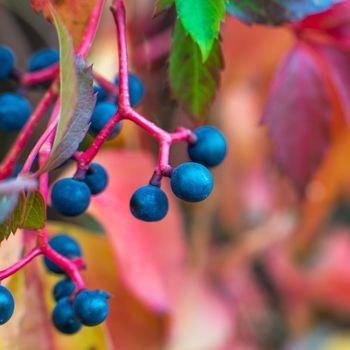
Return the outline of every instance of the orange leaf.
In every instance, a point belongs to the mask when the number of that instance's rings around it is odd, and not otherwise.
[[[77,48],[82,38],[90,16],[94,8],[97,4],[99,0],[52,0],[51,2],[54,6],[59,15],[62,19],[72,38],[75,48]],[[33,9],[37,12],[43,11],[45,17],[49,20],[51,20],[50,13],[47,6],[48,0],[30,0],[32,5]]]

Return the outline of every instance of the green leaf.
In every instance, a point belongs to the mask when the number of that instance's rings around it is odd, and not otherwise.
[[[174,5],[175,1],[176,0],[157,0],[155,6],[154,14],[156,15],[166,10],[167,10]]]
[[[201,59],[201,54],[198,45],[192,40],[190,36],[186,34],[179,20],[175,27],[173,42],[170,58],[169,75],[170,82],[173,93],[179,102],[194,116],[204,118],[211,101],[214,97],[219,83],[220,71],[223,67],[223,60],[219,40],[216,40],[209,54],[207,61],[204,64]]]
[[[52,149],[52,153],[57,148],[68,127],[73,116],[78,102],[78,81],[75,63],[75,58],[73,44],[70,36],[61,19],[53,6],[48,3],[50,12],[53,18],[57,33],[59,42],[60,60],[60,113],[54,143]]]
[[[16,206],[18,199],[18,195],[25,189],[32,189],[37,187],[37,181],[35,180],[24,177],[19,177],[15,178],[12,178],[0,181],[0,224],[2,224],[5,219],[13,212]]]
[[[39,229],[45,226],[46,213],[45,208],[45,203],[41,193],[37,191],[32,191],[26,196],[23,192],[18,195],[18,200],[16,206],[10,216],[1,224],[0,229],[0,242],[8,238],[11,233],[15,233],[18,228],[27,229]]]
[[[176,7],[178,15],[186,32],[190,34],[193,40],[199,45],[203,61],[207,60],[210,54],[215,41],[218,39],[220,30],[220,24],[225,15],[225,0],[176,0]]]
[[[46,164],[40,171],[48,171],[57,167],[62,164],[65,160],[69,159],[78,148],[85,136],[89,128],[90,119],[96,103],[96,97],[93,90],[93,84],[92,67],[86,67],[86,63],[82,57],[78,56],[75,61],[79,91],[78,98],[78,102],[71,119],[66,121],[65,130],[60,136],[60,141],[53,148]]]
[[[20,225],[22,228],[39,229],[44,227],[45,223],[45,209],[46,209],[44,200],[40,192],[37,191],[29,193],[26,202],[26,212],[23,220]]]

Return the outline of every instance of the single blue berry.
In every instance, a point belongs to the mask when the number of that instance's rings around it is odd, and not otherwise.
[[[105,89],[102,87],[98,85],[94,85],[94,93],[97,94],[96,99],[97,103],[105,101],[108,95]]]
[[[222,162],[226,156],[227,148],[226,140],[223,134],[217,128],[210,126],[202,126],[193,131],[197,138],[197,142],[188,145],[188,154],[192,161],[202,164],[208,167],[216,166]]]
[[[80,181],[70,178],[65,178],[56,182],[53,187],[51,193],[52,205],[57,211],[63,215],[70,216],[76,216],[82,214],[88,207],[90,202],[91,192],[87,184],[82,181]]]
[[[0,46],[0,80],[6,80],[12,72],[15,65],[15,56],[13,52],[10,48],[4,46]]]
[[[69,297],[64,297],[58,301],[52,313],[52,319],[53,323],[57,330],[65,334],[73,334],[79,331],[82,325],[76,317],[73,309],[72,305],[69,300]]]
[[[128,77],[128,85],[129,89],[130,103],[132,107],[133,107],[140,103],[144,95],[144,87],[142,81],[134,74],[129,72]],[[119,86],[119,75],[115,80],[115,84]]]
[[[95,195],[101,193],[106,187],[108,183],[108,174],[104,167],[97,163],[92,163],[89,167],[86,173],[84,180],[85,183],[89,186],[91,193]]]
[[[27,69],[31,72],[43,69],[48,67],[53,64],[58,62],[59,60],[59,55],[58,50],[51,48],[45,48],[40,50],[33,54],[27,64]]]
[[[151,185],[146,185],[136,190],[131,198],[130,203],[130,209],[133,215],[137,218],[141,220],[150,222],[154,221],[158,221],[164,218],[168,211],[168,200],[166,195],[159,187]]]
[[[56,235],[49,240],[48,243],[52,249],[64,256],[71,259],[77,257],[81,257],[82,255],[81,249],[79,243],[74,239],[66,234],[65,233]],[[44,258],[44,262],[48,270],[54,273],[61,274],[65,272],[55,263],[45,256]]]
[[[53,292],[53,296],[56,301],[58,301],[63,298],[71,296],[75,289],[75,285],[73,281],[71,279],[67,278],[66,277],[65,279],[58,281],[54,287]]]
[[[90,326],[94,326],[99,324],[105,320],[108,314],[109,310],[109,306],[107,300],[109,299],[110,295],[101,290],[93,291],[87,290],[83,290],[78,293],[74,300],[73,307],[74,312],[76,316],[80,321],[83,325]]]
[[[192,202],[196,202],[201,201],[207,198],[210,194],[213,188],[213,178],[209,170],[204,166],[198,163],[191,162],[187,162],[180,165],[175,168],[172,173],[171,178],[171,186],[172,190],[176,196],[186,201]]]
[[[5,93],[0,95],[0,129],[7,131],[19,131],[25,124],[32,113],[32,109],[30,104],[27,99],[17,94],[11,93]]]
[[[116,105],[112,103],[106,102],[102,102],[97,104],[93,112],[91,119],[91,124],[90,129],[93,134],[98,134],[117,111],[118,109]],[[111,133],[109,137],[113,137],[117,135],[121,128],[122,124],[122,122],[118,122]]]
[[[12,295],[10,291],[5,287],[0,285],[0,325],[2,325],[6,323],[11,317],[14,311],[14,300]]]

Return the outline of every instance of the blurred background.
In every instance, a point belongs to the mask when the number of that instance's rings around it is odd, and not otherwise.
[[[103,326],[85,329],[76,336],[62,336],[54,330],[49,320],[53,302],[51,290],[57,279],[45,272],[40,258],[5,282],[16,297],[15,317],[0,329],[0,349],[9,350],[77,349],[82,350],[271,350],[349,350],[350,346],[350,137],[341,108],[334,108],[331,129],[331,142],[301,197],[274,158],[274,147],[266,127],[260,122],[276,67],[296,41],[295,31],[290,27],[247,26],[229,15],[221,27],[225,67],[221,75],[221,84],[208,115],[196,120],[188,116],[172,97],[167,78],[168,57],[176,12],[172,10],[153,18],[154,0],[126,0],[131,70],[141,78],[145,87],[145,98],[137,108],[164,129],[171,131],[180,126],[194,128],[204,122],[219,127],[227,137],[229,153],[223,164],[214,170],[215,188],[210,198],[203,203],[185,204],[172,196],[167,179],[163,182],[170,201],[170,210],[166,219],[159,223],[138,222],[129,212],[129,200],[135,190],[149,181],[156,162],[158,145],[148,134],[135,125],[126,122],[120,135],[107,143],[96,159],[109,171],[110,181],[106,192],[94,198],[88,214],[68,221],[49,209],[50,233],[66,232],[77,238],[82,246],[88,269],[82,273],[90,289],[105,289],[112,294],[110,315]],[[17,55],[18,66],[24,70],[29,56],[38,49],[57,46],[56,30],[40,15],[35,14],[26,0],[0,0],[0,44],[10,46]],[[96,71],[112,81],[117,73],[118,64],[115,27],[107,5],[97,36],[88,60]],[[20,232],[0,246],[0,267],[5,267],[17,260],[27,243]],[[174,166],[188,160],[185,143],[178,143],[172,147],[171,162]],[[0,137],[0,156],[4,156],[16,135],[1,132]],[[75,169],[69,165],[52,174],[52,181],[65,174],[73,175]],[[42,88],[27,93],[34,107],[44,92]],[[22,161],[46,126],[44,122],[39,127],[23,157]],[[344,15],[344,25],[350,26],[350,19]],[[350,57],[344,71],[350,71]],[[82,146],[92,142],[89,136]]]

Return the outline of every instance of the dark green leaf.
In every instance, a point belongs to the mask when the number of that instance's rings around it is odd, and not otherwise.
[[[200,50],[197,44],[192,40],[190,36],[186,34],[180,22],[178,21],[175,28],[172,48],[170,58],[169,76],[171,86],[173,93],[179,102],[193,115],[197,117],[204,118],[207,110],[215,94],[219,83],[220,71],[223,67],[223,62],[219,40],[215,40],[214,44],[205,63],[202,62]]]
[[[206,61],[211,53],[213,45],[219,36],[221,22],[224,18],[225,12],[225,0],[176,0],[176,7],[178,15],[186,32],[190,34],[194,42],[195,42],[199,45],[203,61]]]

